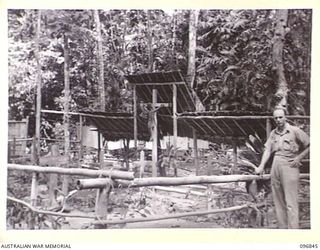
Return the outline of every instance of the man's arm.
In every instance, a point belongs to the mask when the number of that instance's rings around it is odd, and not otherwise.
[[[301,161],[309,152],[310,147],[308,145],[307,148],[306,148],[297,156],[293,159],[292,158],[290,167],[295,168],[299,167],[301,165]]]
[[[295,133],[297,141],[299,142],[300,147],[302,147],[303,151],[293,159],[289,161],[291,162],[291,165],[289,165],[293,168],[296,168],[301,166],[301,160],[309,153],[310,145],[310,140],[308,135],[301,129],[297,127],[296,128]]]
[[[271,155],[271,151],[270,147],[267,147],[264,152],[262,157],[261,162],[258,168],[255,169],[256,174],[260,174],[264,169],[267,162]]]

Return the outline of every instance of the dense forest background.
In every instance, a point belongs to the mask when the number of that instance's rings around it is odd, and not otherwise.
[[[62,110],[66,101],[65,88],[67,73],[70,92],[68,96],[69,110],[76,112],[84,109],[103,110],[113,112],[132,112],[132,90],[127,84],[125,76],[138,73],[180,70],[191,88],[197,93],[206,110],[215,110],[270,111],[277,99],[279,90],[285,86],[287,95],[287,107],[290,114],[310,115],[310,79],[312,11],[307,9],[277,10],[174,10],[170,11],[152,10],[29,10],[10,9],[8,13],[8,35],[9,99],[9,119],[19,120],[28,116],[34,117],[36,110],[36,90],[37,82],[41,82],[41,105],[42,109]],[[195,74],[190,77],[188,67],[194,51]],[[196,47],[190,45],[190,33],[195,34]],[[47,124],[44,117],[41,125]]]

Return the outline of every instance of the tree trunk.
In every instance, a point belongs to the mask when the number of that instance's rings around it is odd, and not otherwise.
[[[190,78],[190,86],[193,90],[196,70],[195,64],[196,56],[196,40],[197,26],[199,10],[190,10],[189,29],[189,37],[188,64],[188,71],[187,73]]]
[[[64,85],[65,83],[64,90],[64,113],[63,117],[64,131],[64,135],[65,143],[64,152],[65,156],[69,158],[70,154],[70,143],[69,122],[69,107],[70,95],[70,91],[69,60],[69,51],[68,36],[64,34]],[[64,175],[62,187],[62,191],[66,194],[68,193],[68,178]]]
[[[35,151],[35,156],[34,163],[37,165],[40,157],[40,129],[41,109],[41,74],[40,55],[40,51],[39,44],[40,40],[41,22],[41,10],[38,10],[37,26],[36,39],[36,49],[35,53],[37,65],[37,75],[36,84],[37,88],[36,103],[36,143],[34,147]]]
[[[172,26],[173,24],[172,33],[172,43],[171,54],[171,58],[170,62],[171,64],[171,68],[176,68],[177,62],[173,59],[175,59],[175,51],[176,47],[175,49],[176,37],[176,20],[175,15],[176,17],[175,12],[177,11],[175,11],[172,16]]]
[[[96,26],[96,30],[98,47],[98,52],[99,72],[99,91],[100,103],[100,107],[101,111],[105,111],[105,94],[104,75],[104,70],[103,53],[102,44],[101,25],[98,10],[94,10],[94,17]]]
[[[197,27],[199,11],[197,10],[190,10],[189,29],[189,46],[188,55],[189,53],[188,60],[188,71],[187,73],[190,78],[190,86],[192,90],[193,90],[196,72],[196,39]],[[199,173],[199,165],[197,148],[197,137],[195,129],[193,129],[194,149],[193,148],[196,171],[196,175],[200,174]],[[195,101],[196,105],[196,109],[198,110],[202,109],[201,107],[201,103],[195,92],[193,91],[193,97]]]
[[[150,74],[153,70],[153,57],[152,42],[152,38],[151,21],[151,10],[147,10],[147,28],[148,46],[148,72],[150,72]]]
[[[188,64],[188,69],[187,73],[189,80],[189,85],[191,88],[194,101],[196,105],[196,110],[199,111],[204,111],[205,109],[194,89],[195,87],[196,65],[196,49],[197,27],[199,12],[199,10],[190,10],[189,29],[189,35]]]
[[[287,103],[288,87],[285,75],[285,72],[283,60],[283,53],[284,43],[286,32],[288,16],[288,10],[282,9],[280,10],[276,10],[276,17],[275,32],[273,44],[273,68],[276,73],[277,79],[277,84],[278,88],[276,94],[277,102],[276,107],[280,107],[287,110]]]

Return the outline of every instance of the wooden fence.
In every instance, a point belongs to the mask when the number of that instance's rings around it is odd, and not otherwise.
[[[108,225],[152,221],[161,220],[191,216],[218,213],[223,213],[252,207],[257,210],[258,206],[263,206],[263,204],[247,204],[226,208],[192,212],[184,213],[179,213],[172,215],[153,216],[149,218],[112,220],[106,220],[109,201],[109,195],[112,188],[116,188],[156,186],[170,186],[189,185],[236,182],[244,182],[256,180],[266,180],[270,179],[270,175],[236,175],[214,176],[169,177],[161,177],[135,178],[134,172],[128,172],[112,170],[92,170],[76,168],[46,167],[12,164],[8,164],[8,170],[25,171],[34,173],[31,186],[31,202],[37,199],[37,173],[86,176],[92,179],[81,179],[77,180],[77,189],[98,189],[95,210],[95,216],[87,216],[74,214],[60,213],[42,210],[36,208],[32,204],[28,204],[13,197],[7,197],[8,200],[19,203],[27,207],[33,212],[55,216],[90,218],[95,220],[92,224],[96,228],[106,228]],[[300,174],[300,179],[308,179],[310,174]]]

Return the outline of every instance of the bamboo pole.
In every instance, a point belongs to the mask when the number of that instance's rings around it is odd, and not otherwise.
[[[79,117],[79,139],[78,137],[80,145],[79,146],[79,155],[78,159],[80,163],[83,157],[83,130],[82,132],[83,126],[83,117],[81,114]]]
[[[138,134],[138,130],[137,113],[137,100],[136,87],[137,86],[133,85],[133,107],[134,123],[134,147],[137,148]]]
[[[173,82],[158,82],[156,83],[157,86],[172,85],[185,85],[185,82],[183,81],[177,81]],[[130,82],[130,84],[138,86],[140,85],[141,86],[154,86],[155,84],[154,82],[149,82],[151,83],[146,82],[142,82],[138,83]]]
[[[31,190],[30,198],[31,202],[31,205],[35,206],[37,202],[37,192],[38,180],[37,180],[38,175],[36,172],[32,172]],[[36,165],[38,161],[39,161],[37,157],[38,157],[36,147],[37,147],[37,143],[36,136],[34,136],[33,139],[32,150],[31,155],[32,153],[31,158],[32,164]]]
[[[173,87],[173,97],[172,101],[173,111],[172,109],[173,115],[173,149],[176,155],[177,149],[177,145],[178,129],[177,112],[177,85],[174,84]],[[175,165],[174,171],[174,175],[177,176],[177,168]]]
[[[16,145],[17,147],[16,143],[16,139],[14,136],[13,140],[12,151],[11,157],[13,158],[12,161],[15,162],[14,157],[15,159],[16,153]]]
[[[41,89],[42,85],[41,80],[41,75],[40,54],[40,47],[39,42],[40,42],[41,22],[41,10],[38,10],[37,26],[36,41],[36,50],[35,52],[37,64],[37,76],[36,80],[37,84],[36,107],[36,126],[35,130],[36,142],[35,150],[36,148],[36,156],[37,154],[36,160],[40,160],[40,133],[41,105],[41,98],[42,100],[41,93]],[[37,161],[36,164],[38,163]]]
[[[200,167],[199,165],[198,148],[198,143],[197,132],[194,128],[192,129],[193,133],[193,149],[195,164],[196,170],[196,174],[198,177],[199,173],[199,169]]]
[[[50,167],[44,167],[28,165],[12,164],[8,164],[8,170],[28,171],[32,172],[45,173],[50,174],[48,173],[53,173],[67,175],[75,175],[91,177],[96,178],[100,176],[108,177],[113,178],[117,178],[127,180],[133,180],[134,178],[134,173],[132,172],[128,172],[113,170],[92,170],[88,169],[72,168]]]
[[[273,116],[269,116],[253,115],[242,115],[236,116],[230,115],[218,116],[207,114],[209,115],[185,115],[179,114],[178,117],[178,119],[227,119],[234,120],[251,119],[255,120],[260,119],[273,119]],[[291,119],[308,119],[311,117],[309,116],[305,116],[294,115],[290,116],[286,116],[286,118]]]
[[[65,142],[65,140],[63,139],[54,139],[48,138],[42,137],[44,138],[40,138],[40,140],[43,140],[55,142]],[[80,143],[80,141],[78,140],[71,140],[68,142],[73,143]]]
[[[37,189],[38,191],[37,185],[38,187],[37,173],[35,172],[32,173],[31,189],[31,193],[30,197],[31,203],[32,206],[36,206],[37,202]]]
[[[115,185],[113,186],[119,188],[122,187],[134,187],[157,186],[176,186],[181,185],[202,184],[221,183],[240,182],[244,182],[256,180],[266,180],[270,179],[270,174],[260,175],[234,175],[212,176],[203,176],[181,177],[165,177],[147,178],[135,179],[131,181],[121,180],[115,180]],[[81,190],[84,189],[89,189],[100,188],[106,185],[109,179],[101,178],[95,179],[81,179],[77,180],[77,189]],[[300,174],[300,179],[309,179],[309,174]]]
[[[208,210],[204,211],[191,212],[179,213],[170,215],[156,216],[152,216],[145,218],[119,219],[121,220],[110,220],[98,221],[92,222],[92,225],[105,225],[124,224],[129,223],[144,222],[155,221],[171,219],[184,217],[197,216],[212,214],[217,213],[222,213],[235,211],[247,208],[254,207],[258,207],[265,206],[265,204],[257,204],[253,206],[253,205],[249,204],[245,204],[243,205],[235,206],[227,208],[217,209]]]
[[[8,142],[14,142],[12,141],[20,142],[31,141],[34,139],[32,138],[15,138],[13,139],[9,139]]]
[[[133,119],[133,117],[131,116],[108,116],[108,114],[104,115],[89,114],[78,112],[69,112],[69,115],[76,115],[81,116],[79,115],[86,117],[103,118],[120,119]],[[62,114],[63,114],[63,111],[51,110],[41,110],[42,113]]]
[[[152,172],[152,176],[155,177],[157,176],[157,171],[158,153],[157,145],[158,137],[158,128],[157,113],[155,110],[151,115],[155,116],[152,119],[154,123],[153,126],[154,126],[152,132]],[[157,97],[157,90],[158,89],[154,88],[152,90],[152,109],[154,110],[156,109]]]

